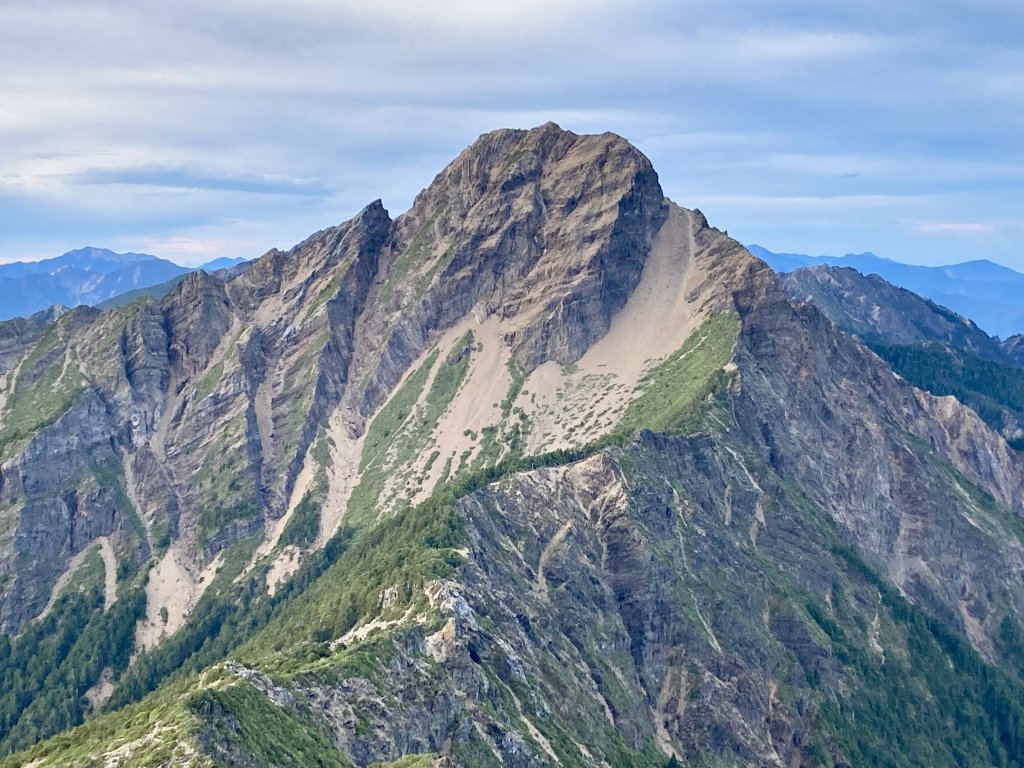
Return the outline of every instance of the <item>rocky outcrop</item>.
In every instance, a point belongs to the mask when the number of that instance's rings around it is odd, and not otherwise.
[[[1024,334],[1019,334],[1008,338],[1001,345],[1003,351],[1008,357],[1019,365],[1024,366]]]
[[[844,529],[866,559],[888,575],[901,589],[976,640],[976,649],[986,655],[1008,606],[1010,615],[1019,616],[1024,609],[1015,586],[1022,573],[1022,551],[1012,531],[1024,510],[1024,461],[973,412],[952,398],[934,398],[896,377],[882,361],[838,330],[813,305],[792,305],[779,295],[754,307],[744,318],[736,356],[741,385],[733,406],[738,430],[752,450],[784,479],[802,489]],[[961,606],[969,603],[980,620],[977,624],[961,616]],[[985,489],[980,496],[969,489]]]
[[[28,350],[39,340],[47,328],[50,318],[35,315],[29,318],[17,318],[0,323],[0,375],[9,375]]]
[[[10,563],[13,576],[0,603],[0,633],[15,634],[25,622],[39,614],[50,598],[51,589],[73,556],[85,550],[96,538],[113,535],[120,551],[138,566],[148,557],[148,547],[140,541],[123,509],[118,509],[120,458],[111,448],[115,434],[103,404],[94,392],[86,392],[80,396],[70,410],[51,426],[39,432],[14,461],[5,463],[0,471],[0,507],[18,507],[18,517]]]

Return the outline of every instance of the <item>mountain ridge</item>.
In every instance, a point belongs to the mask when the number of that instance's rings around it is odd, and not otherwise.
[[[106,311],[76,308],[50,324],[0,323],[0,619],[9,640],[0,672],[19,687],[0,702],[6,751],[24,748],[91,715],[84,725],[9,758],[7,765],[81,764],[124,757],[139,765],[314,764],[660,766],[672,759],[723,765],[918,764],[984,760],[1010,766],[1019,746],[1020,639],[1024,462],[972,410],[914,388],[810,303],[792,301],[770,268],[693,211],[667,201],[649,161],[619,136],[578,136],[549,123],[533,130],[486,133],[445,168],[406,213],[392,219],[379,201],[285,252],[272,250],[230,281],[196,271],[164,295]],[[31,689],[28,641],[56,621],[83,627],[54,678],[73,682]],[[101,627],[120,650],[83,664]],[[920,693],[917,722],[897,703],[900,689]],[[983,725],[954,731],[946,726],[959,706]],[[115,602],[107,604],[105,552],[116,565]]]
[[[822,264],[855,268],[864,275],[877,274],[887,281],[946,306],[973,320],[987,332],[1005,339],[1021,333],[1024,328],[1024,308],[1020,301],[1024,284],[1024,274],[984,259],[978,259],[937,267],[907,264],[878,256],[869,252],[838,257],[775,253],[753,243],[748,249],[779,272],[791,272],[797,269]]]
[[[1014,339],[1003,342],[989,336],[971,321],[942,306],[888,283],[877,275],[864,276],[853,268],[818,265],[797,269],[783,276],[783,285],[792,298],[813,303],[842,329],[858,337],[892,366],[894,370],[920,388],[941,396],[954,396],[974,410],[1015,448],[1024,447],[1024,387],[1019,385],[1021,361],[1014,353]]]
[[[0,275],[20,277],[28,274],[51,273],[64,268],[73,267],[87,271],[110,272],[127,265],[153,261],[159,258],[149,254],[129,252],[118,253],[106,248],[98,248],[91,245],[71,250],[56,257],[25,261],[13,261],[0,263]]]

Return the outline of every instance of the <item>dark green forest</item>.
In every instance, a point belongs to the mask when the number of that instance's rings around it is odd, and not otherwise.
[[[1002,430],[1007,413],[1024,427],[1024,370],[1014,366],[984,359],[944,343],[930,342],[924,344],[905,346],[870,345],[873,351],[889,363],[893,370],[915,386],[939,396],[951,395],[975,410],[987,424],[998,431]],[[1016,450],[1024,450],[1024,438],[1014,438],[1009,441]]]

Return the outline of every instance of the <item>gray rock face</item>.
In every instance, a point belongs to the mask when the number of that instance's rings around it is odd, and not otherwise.
[[[747,446],[782,477],[801,488],[845,529],[861,553],[902,589],[971,636],[980,652],[990,648],[1009,600],[1011,616],[1023,610],[1015,584],[1021,577],[1021,543],[1006,530],[1024,511],[1024,462],[973,413],[951,398],[934,398],[898,379],[876,356],[836,330],[813,306],[793,306],[779,298],[759,305],[745,318],[736,358],[742,384],[734,408],[739,433],[751,439]],[[964,489],[972,484],[986,490],[991,499],[970,498]],[[960,613],[970,604],[982,617],[977,625]]]
[[[577,136],[549,124],[530,131],[499,131],[485,135],[454,160],[415,201],[412,209],[397,219],[381,257],[381,274],[370,295],[372,309],[361,322],[355,364],[369,375],[366,390],[350,394],[364,414],[372,411],[437,331],[449,327],[477,306],[481,318],[494,313],[515,325],[508,340],[527,371],[546,361],[570,364],[607,331],[612,315],[621,308],[638,282],[646,256],[668,210],[656,174],[646,158],[617,135]]]
[[[782,278],[787,293],[798,300],[811,302],[846,332],[856,335],[892,364],[895,370],[916,385],[939,395],[953,395],[982,415],[986,422],[1018,449],[1024,442],[1024,401],[1014,383],[1024,359],[1015,354],[1014,339],[1003,342],[986,334],[970,321],[945,308],[886,282],[876,275],[864,276],[852,269],[827,266],[796,269]]]
[[[17,364],[25,354],[40,338],[46,330],[47,324],[45,320],[37,318],[17,318],[0,323],[0,374],[6,374],[13,370]]]
[[[112,448],[115,435],[104,405],[94,392],[84,392],[69,411],[51,426],[39,432],[17,458],[0,468],[0,507],[20,506],[17,528],[14,536],[11,569],[14,576],[0,605],[0,632],[13,633],[41,611],[49,599],[50,590],[70,558],[87,548],[99,536],[112,536],[121,551],[134,557],[139,565],[148,557],[148,547],[137,539],[128,519],[117,509],[116,488],[108,484],[107,478],[120,472],[120,458]]]

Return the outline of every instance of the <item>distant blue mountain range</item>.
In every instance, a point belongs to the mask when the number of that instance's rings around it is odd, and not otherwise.
[[[212,272],[223,269],[229,269],[248,260],[238,257],[232,258],[224,257],[220,257],[204,264],[197,268],[208,272]]]
[[[127,292],[164,283],[194,270],[151,255],[134,253],[117,253],[107,249],[86,247],[49,259],[0,264],[0,320],[29,315],[54,305],[72,307],[82,304],[95,305]],[[197,268],[208,271],[229,268],[245,260],[221,258]]]
[[[777,272],[791,272],[802,267],[826,264],[852,268],[865,275],[876,274],[887,281],[947,307],[972,320],[983,330],[1002,339],[1024,332],[1024,274],[987,260],[975,260],[951,265],[934,267],[904,264],[869,253],[853,254],[837,257],[772,252],[758,245],[747,245],[748,250],[766,262]]]

